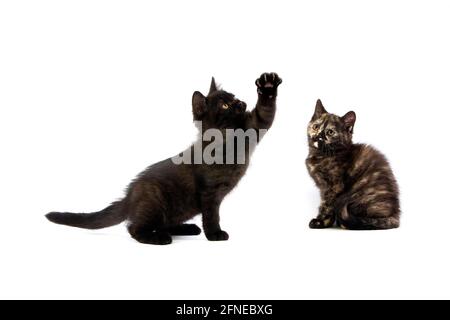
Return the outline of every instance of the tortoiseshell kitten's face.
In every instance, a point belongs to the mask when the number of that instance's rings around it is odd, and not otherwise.
[[[244,118],[246,107],[246,103],[237,99],[234,95],[223,90],[217,88],[213,77],[208,97],[204,97],[200,92],[196,91],[193,96],[193,110],[194,120],[202,121],[203,127],[206,128],[215,128],[219,129],[230,128],[237,128],[241,123]]]
[[[352,139],[353,129],[356,118],[355,112],[351,111],[342,117],[328,113],[323,106],[321,101],[319,99],[316,105],[315,112],[307,128],[309,146],[318,152],[331,155],[336,152],[348,149],[352,144]]]

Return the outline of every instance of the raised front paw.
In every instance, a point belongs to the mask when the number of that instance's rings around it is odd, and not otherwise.
[[[225,241],[229,239],[229,235],[224,231],[220,230],[212,233],[207,233],[206,236],[209,241]]]
[[[309,227],[312,229],[319,229],[328,228],[332,226],[333,224],[333,222],[331,218],[327,218],[329,219],[312,219],[309,224]]]
[[[282,79],[275,73],[263,73],[255,82],[257,89],[258,94],[263,95],[265,95],[271,98],[275,97],[277,93],[277,87],[282,83]]]

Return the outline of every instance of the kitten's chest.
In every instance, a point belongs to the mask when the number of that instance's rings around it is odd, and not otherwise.
[[[224,164],[220,165],[209,165],[203,173],[203,180],[206,187],[210,190],[215,190],[218,192],[226,194],[233,189],[244,175],[248,167],[248,164],[238,165],[229,165]]]
[[[309,174],[320,188],[331,187],[337,184],[340,184],[343,178],[345,170],[345,166],[337,159],[333,157],[307,157],[306,164]]]
[[[236,143],[227,142],[227,143],[217,147],[213,154],[214,158],[221,161],[208,165],[203,165],[201,171],[202,191],[218,195],[219,197],[224,196],[234,188],[245,174],[249,164],[251,151],[248,145],[244,144],[240,149]]]

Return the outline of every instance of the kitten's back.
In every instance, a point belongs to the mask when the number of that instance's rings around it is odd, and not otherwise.
[[[349,221],[353,219],[361,224],[360,228],[372,226],[385,229],[398,227],[400,214],[399,195],[398,185],[388,161],[384,155],[372,146],[363,144],[354,144],[352,152],[352,159],[348,171],[349,189],[345,196],[345,200],[344,211],[340,214]]]

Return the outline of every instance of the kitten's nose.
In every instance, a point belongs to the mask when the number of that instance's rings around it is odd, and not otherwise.
[[[245,110],[247,105],[246,104],[245,102],[239,101],[235,104],[236,107],[240,109]]]
[[[324,132],[321,132],[323,133],[319,134],[318,139],[320,141],[324,141],[325,139]]]

